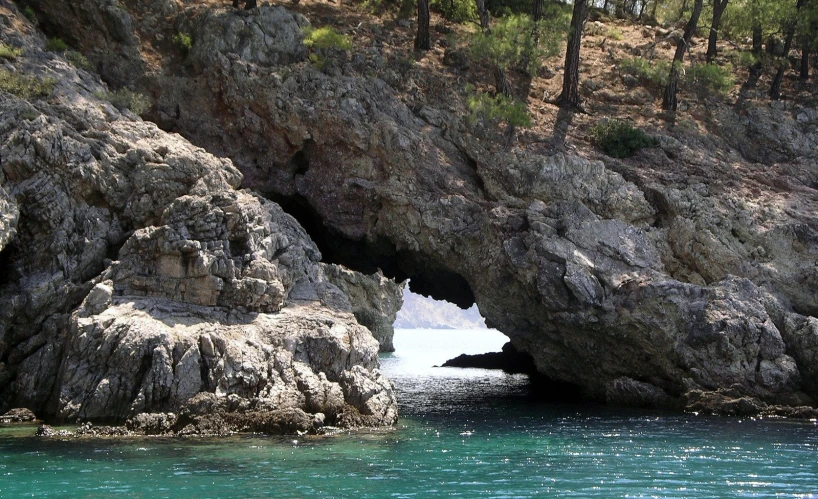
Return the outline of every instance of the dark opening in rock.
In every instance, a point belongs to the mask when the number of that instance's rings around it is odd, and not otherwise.
[[[301,224],[322,253],[322,260],[326,263],[335,263],[366,274],[376,273],[380,268],[384,275],[400,282],[411,278],[411,288],[413,292],[437,299],[451,302],[462,308],[467,309],[475,303],[474,295],[467,281],[460,275],[436,264],[428,255],[397,249],[393,243],[385,238],[379,237],[373,241],[349,239],[338,231],[325,225],[317,212],[304,197],[299,195],[283,196],[268,193],[267,197],[278,204]]]

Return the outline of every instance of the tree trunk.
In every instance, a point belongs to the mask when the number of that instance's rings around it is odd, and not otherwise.
[[[558,100],[560,107],[567,108],[577,108],[580,104],[578,84],[579,82],[579,71],[581,40],[583,29],[588,13],[588,5],[587,0],[575,0],[573,10],[570,30],[569,30],[564,69],[564,75],[562,92]]]
[[[239,0],[233,0],[232,4],[233,8],[239,8]]]
[[[808,48],[802,48],[802,54],[800,66],[800,70],[799,79],[802,81],[807,81],[809,78],[809,68],[810,52]]]
[[[489,14],[486,7],[485,0],[476,0],[477,11],[479,16],[481,29],[483,32],[487,32],[489,29]]]
[[[544,0],[534,0],[533,5],[532,19],[535,24],[542,19],[543,9]]]
[[[795,33],[797,22],[797,15],[796,19],[790,20],[789,24],[786,29],[786,36],[784,48],[784,53],[771,86],[769,95],[772,100],[778,100],[780,97],[780,87],[783,80],[784,73],[789,63],[788,57],[792,44]],[[798,12],[804,3],[804,0],[798,0],[796,6]]]
[[[687,8],[688,0],[683,0],[683,1],[678,17],[678,19],[681,19],[684,15],[684,13]]]
[[[659,0],[654,0],[652,8],[651,17],[654,23],[657,17],[657,11],[659,3]]]
[[[257,7],[257,0],[247,0],[246,4],[245,5],[245,10],[249,10]]]
[[[428,0],[418,0],[418,25],[417,34],[414,43],[415,50],[430,50],[431,45],[430,38],[430,16]]]
[[[760,57],[763,52],[763,33],[761,25],[755,24],[752,29],[752,52],[756,57]]]
[[[485,0],[477,0],[479,19],[480,17],[480,23],[481,29],[485,32],[490,32],[490,17],[489,13],[485,4]]]
[[[695,30],[703,7],[703,0],[695,0],[692,15],[685,27],[683,37],[678,43],[670,71],[668,84],[665,90],[663,98],[663,109],[676,111],[677,105],[678,70],[682,63],[690,41]]]
[[[539,40],[540,35],[539,30],[539,23],[542,18],[543,6],[544,0],[534,0],[532,16],[533,24],[532,32],[533,46],[537,47]],[[528,67],[527,60],[523,67]]]
[[[615,17],[620,19],[625,17],[624,16],[624,12],[625,8],[624,4],[625,0],[616,0],[615,4],[614,13]]]
[[[706,54],[706,59],[707,63],[712,63],[716,56],[717,52],[717,44],[718,34],[722,17],[728,3],[728,0],[713,0],[713,16],[708,41],[708,46]]]
[[[497,65],[494,70],[495,84],[496,92],[498,95],[502,95],[508,98],[512,97],[511,87],[505,72],[505,69]]]

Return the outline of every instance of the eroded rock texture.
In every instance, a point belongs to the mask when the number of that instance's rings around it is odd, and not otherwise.
[[[226,39],[193,49],[182,72],[170,65],[132,75],[154,93],[153,116],[162,127],[179,131],[195,143],[231,158],[244,174],[244,185],[298,208],[299,216],[313,227],[327,260],[383,269],[387,275],[412,278],[413,289],[466,306],[476,301],[488,324],[505,332],[516,347],[532,355],[540,371],[555,380],[577,384],[587,397],[632,405],[667,405],[689,392],[707,392],[729,387],[734,395],[765,403],[814,404],[817,396],[814,316],[818,315],[818,172],[815,168],[818,115],[790,104],[747,103],[742,109],[714,105],[707,119],[716,137],[677,127],[657,131],[660,145],[627,162],[563,152],[545,156],[517,149],[503,150],[475,138],[457,115],[457,108],[433,108],[407,90],[402,98],[393,87],[402,83],[380,54],[361,53],[371,63],[340,57],[322,72],[299,59],[303,54],[297,44],[303,19],[278,8],[262,7],[240,15],[194,7],[177,13],[172,22],[189,30],[195,40]],[[65,32],[80,33],[82,17],[66,13],[60,23]],[[136,32],[172,30],[153,16],[150,22],[135,23]],[[124,9],[135,19],[148,15],[142,2],[123,1]],[[158,46],[144,40],[138,48],[144,55]],[[134,47],[126,40],[109,44],[109,48]],[[718,135],[737,137],[726,147]],[[48,12],[46,2],[33,2]]]
[[[28,407],[44,418],[122,421],[155,413],[170,413],[181,426],[202,415],[220,414],[228,429],[305,430],[304,421],[344,425],[393,425],[398,410],[391,384],[378,372],[378,343],[353,314],[357,285],[370,279],[340,268],[334,272],[352,275],[343,292],[325,276],[320,252],[301,226],[277,205],[248,190],[237,191],[243,176],[229,160],[216,157],[99,98],[105,89],[95,76],[74,68],[56,55],[42,52],[43,37],[14,27],[28,25],[9,3],[0,4],[3,42],[25,48],[10,70],[55,80],[55,90],[47,97],[25,100],[9,93],[0,95],[0,276],[0,413],[11,407]],[[399,304],[401,288],[379,276],[380,295],[370,297],[367,307],[380,299]],[[210,432],[205,423],[187,432]]]

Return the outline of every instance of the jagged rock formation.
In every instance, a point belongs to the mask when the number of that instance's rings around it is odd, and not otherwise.
[[[303,431],[318,425],[392,425],[397,419],[397,407],[391,384],[378,372],[378,343],[353,314],[357,297],[376,287],[380,294],[367,297],[372,322],[391,320],[376,315],[400,303],[400,287],[382,276],[366,276],[320,263],[321,254],[300,225],[277,205],[248,190],[237,191],[243,176],[229,160],[216,157],[99,98],[106,91],[97,78],[40,49],[45,43],[10,3],[0,3],[2,41],[25,51],[7,70],[53,80],[55,87],[49,98],[27,100],[0,92],[0,311],[0,413],[11,407],[27,407],[42,417],[124,422],[151,433],[152,413],[165,413],[167,432],[214,433],[239,429]],[[349,274],[343,292],[327,277]]]
[[[324,274],[329,281],[336,286],[349,298],[352,311],[358,322],[368,328],[379,343],[381,352],[390,352],[394,351],[393,341],[394,331],[393,325],[397,315],[402,306],[402,288],[393,280],[385,278],[381,272],[370,275],[366,275],[350,270],[338,265],[329,264],[323,266]]]
[[[634,405],[680,401],[685,393],[730,387],[736,394],[769,403],[814,404],[816,400],[815,318],[818,314],[818,172],[815,168],[818,118],[812,110],[785,103],[745,103],[732,109],[716,103],[707,110],[713,137],[680,126],[657,132],[660,146],[642,153],[636,161],[599,160],[566,153],[543,156],[524,151],[495,149],[473,137],[455,112],[427,106],[418,98],[408,107],[391,85],[399,80],[377,63],[378,56],[340,60],[321,71],[302,61],[298,40],[303,19],[269,6],[241,14],[191,7],[164,20],[147,14],[155,9],[138,1],[121,2],[142,43],[136,47],[129,36],[106,41],[96,54],[80,34],[88,30],[82,15],[44,1],[31,2],[100,63],[103,77],[114,54],[149,53],[163,49],[154,36],[185,28],[197,40],[215,40],[227,33],[244,33],[193,50],[181,70],[177,54],[160,68],[133,70],[132,79],[153,90],[153,116],[162,127],[176,130],[210,151],[230,157],[244,174],[244,185],[283,202],[308,225],[327,259],[412,280],[415,290],[467,306],[476,301],[488,324],[508,335],[517,348],[531,354],[540,371],[553,379],[576,384],[587,397]],[[726,148],[717,136],[740,137]],[[93,21],[111,30],[101,13]],[[285,42],[259,49],[275,37]],[[383,78],[363,76],[370,70]]]

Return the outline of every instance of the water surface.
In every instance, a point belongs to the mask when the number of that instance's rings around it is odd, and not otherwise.
[[[544,404],[529,397],[526,376],[473,369],[431,368],[458,354],[498,351],[505,338],[487,331],[430,331],[400,330],[394,340],[398,352],[382,357],[383,370],[395,381],[400,398],[401,419],[396,430],[312,438],[245,436],[217,439],[143,439],[51,440],[18,436],[33,433],[33,427],[0,429],[0,497],[82,497],[215,498],[219,497],[336,498],[484,497],[505,498],[548,497],[619,498],[818,498],[818,427],[813,423],[706,417],[647,411],[616,411],[602,408]],[[427,345],[438,340],[439,350],[432,352]]]

